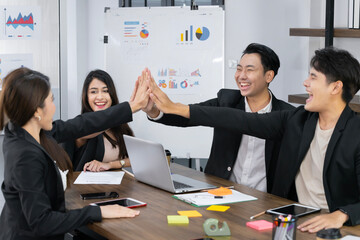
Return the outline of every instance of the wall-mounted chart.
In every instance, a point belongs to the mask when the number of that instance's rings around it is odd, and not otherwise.
[[[6,40],[17,39],[39,39],[41,36],[41,8],[37,6],[25,7],[27,6],[2,6],[0,9],[0,39]]]
[[[31,54],[0,54],[0,89],[1,91],[2,87],[3,78],[11,71],[21,67],[33,68],[33,55]]]

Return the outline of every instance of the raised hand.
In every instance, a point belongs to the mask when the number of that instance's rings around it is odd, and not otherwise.
[[[155,103],[157,108],[161,111],[165,113],[175,114],[188,118],[190,117],[189,108],[189,107],[190,106],[179,103],[173,103],[169,98],[157,85],[152,77],[148,77],[148,79],[147,79],[150,91],[150,96],[151,100]]]
[[[149,99],[148,84],[145,80],[146,77],[148,73],[146,71],[145,73],[145,78],[139,76],[137,81],[136,81],[134,89],[129,102],[133,113],[134,113],[141,109],[146,107],[148,104]]]
[[[156,118],[159,115],[160,111],[156,106],[154,102],[149,98],[149,99],[148,103],[146,107],[142,109],[145,113],[152,118]],[[149,77],[154,81],[155,81],[151,75],[150,69],[146,68],[142,71],[142,75],[139,77],[141,78],[145,81],[149,79]]]

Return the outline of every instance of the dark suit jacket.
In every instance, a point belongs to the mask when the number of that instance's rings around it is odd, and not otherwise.
[[[26,131],[22,128],[9,122],[5,129],[5,136],[3,146],[5,165],[4,181],[2,185],[2,191],[5,198],[5,204],[0,217],[0,239],[64,239],[64,233],[93,221],[101,221],[101,215],[100,208],[91,206],[66,212],[63,187],[61,177],[57,167],[53,160],[38,142]],[[60,120],[54,122],[52,130],[46,133],[49,137],[53,138],[58,142],[62,142],[70,139],[74,139],[115,126],[132,120],[132,114],[128,103],[123,103],[106,110],[84,114],[65,122]]]
[[[236,132],[222,128],[215,127],[214,130],[213,139],[210,156],[205,169],[205,172],[222,178],[229,179],[231,175],[236,160],[242,137],[242,133]],[[245,101],[239,90],[223,89],[218,92],[217,98],[215,98],[195,105],[201,106],[220,107],[225,107],[245,110]],[[267,140],[265,144],[265,156],[267,180],[267,189],[270,193],[273,183],[273,173],[275,172],[275,168],[280,147],[280,141]],[[162,118],[156,121],[167,125],[186,127],[191,126],[198,126],[198,124],[190,123],[188,119],[175,115],[165,114]],[[272,111],[294,109],[294,107],[289,104],[279,100],[273,95],[272,98]],[[226,122],[229,116],[218,116],[220,120]]]
[[[79,148],[76,147],[75,140],[68,141],[62,144],[63,147],[68,154],[73,164],[73,167],[74,171],[82,171],[85,164],[85,163],[89,162],[93,160],[97,160],[101,162],[103,160],[105,151],[104,143],[103,134],[99,134],[99,135],[93,138],[87,140],[85,144]]]
[[[254,114],[227,108],[215,108],[190,105],[190,114],[191,118],[189,124],[201,125],[222,128],[227,130],[251,135],[265,139],[271,139],[282,142],[279,155],[272,193],[279,196],[297,200],[295,188],[295,179],[296,175],[313,139],[317,122],[319,117],[318,113],[308,112],[302,106],[293,111],[279,111],[266,114]],[[330,211],[332,212],[340,208],[346,211],[349,216],[349,221],[345,224],[350,225],[356,225],[360,223],[360,118],[347,105],[341,115],[336,125],[328,145],[324,161],[323,178],[324,189],[327,202]]]

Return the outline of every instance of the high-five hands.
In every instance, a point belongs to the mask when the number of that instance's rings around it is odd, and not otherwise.
[[[152,118],[156,118],[160,113],[160,110],[159,110],[151,99],[150,97],[147,106],[144,108],[142,108],[143,111]],[[140,81],[146,81],[148,88],[149,86],[148,80],[153,79],[153,78],[149,69],[147,68],[146,68],[142,71],[142,75],[138,77],[142,80]]]
[[[149,98],[148,84],[146,80],[146,74],[148,73],[145,73],[145,78],[139,76],[138,79],[135,83],[135,86],[132,95],[131,95],[129,103],[133,113],[134,113],[141,109],[145,109],[148,104]]]
[[[176,114],[188,118],[190,117],[189,109],[189,105],[184,105],[180,103],[176,103],[172,102],[169,98],[157,85],[148,68],[145,68],[142,72],[141,76],[139,76],[134,89],[133,93],[131,97],[130,102],[136,102],[137,100],[141,102],[141,109],[153,118],[157,117],[161,111],[165,113]],[[147,97],[146,101],[143,99]]]

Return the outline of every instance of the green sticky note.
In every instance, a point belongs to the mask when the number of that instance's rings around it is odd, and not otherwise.
[[[189,218],[187,216],[173,215],[169,215],[167,216],[168,224],[188,224],[189,222]]]

